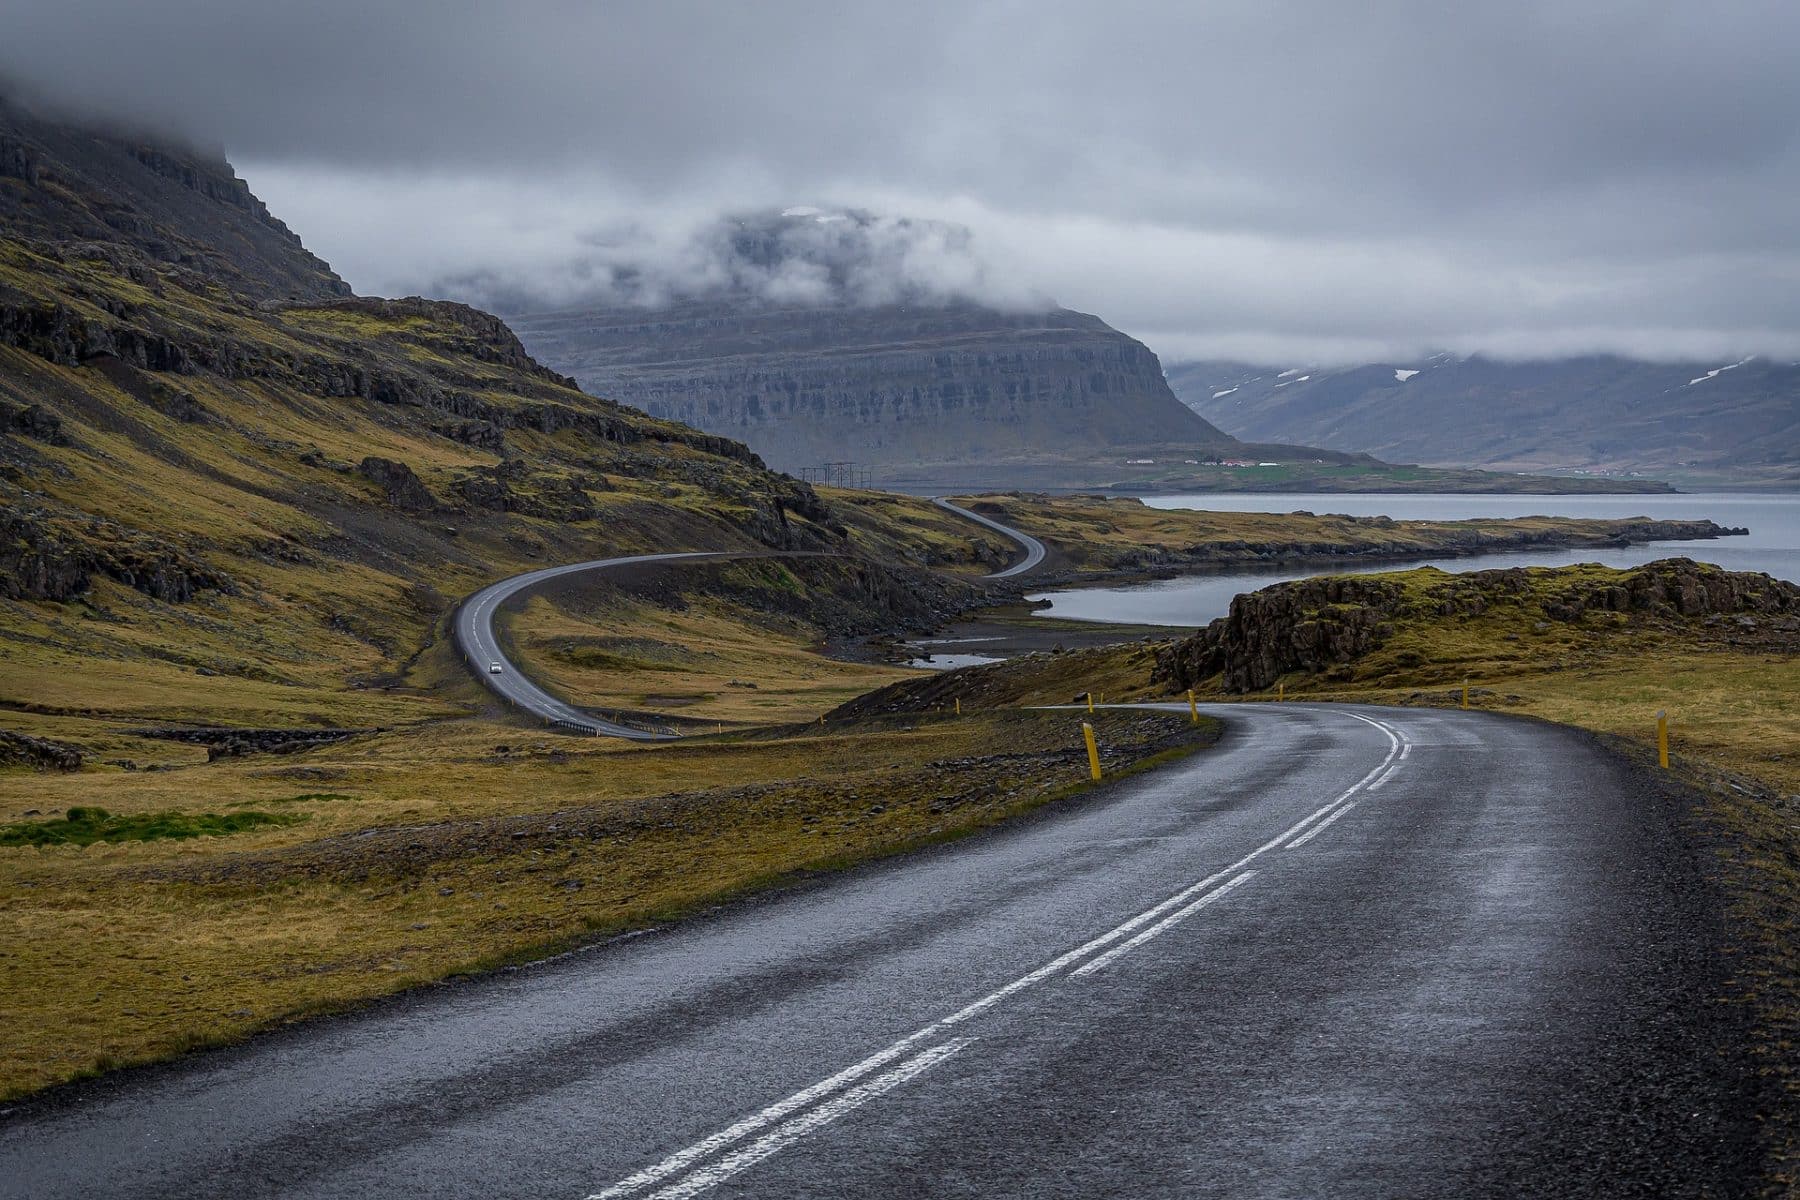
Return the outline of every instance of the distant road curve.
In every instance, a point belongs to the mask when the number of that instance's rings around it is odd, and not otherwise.
[[[492,620],[501,605],[515,596],[561,577],[631,565],[722,556],[715,552],[682,552],[624,556],[581,562],[524,573],[496,582],[471,595],[460,607],[453,618],[454,637],[459,650],[478,679],[506,702],[557,727],[598,736],[611,736],[643,741],[671,740],[676,734],[643,729],[599,718],[554,697],[529,679],[501,650]]]
[[[1034,569],[1042,563],[1046,555],[1046,548],[1040,540],[985,516],[954,504],[943,498],[934,498],[933,503],[946,510],[978,523],[1011,539],[1021,546],[1026,552],[1025,559],[1002,571],[989,574],[988,579],[1004,579],[1021,575]]]
[[[731,552],[700,551],[643,554],[586,561],[524,573],[490,584],[464,601],[453,617],[453,634],[460,653],[478,679],[505,702],[555,727],[593,736],[609,736],[641,741],[667,741],[681,736],[671,732],[645,729],[597,717],[561,700],[539,687],[502,652],[492,619],[504,602],[558,578],[633,565],[696,559],[741,557]],[[1036,567],[1045,558],[1045,548],[1036,538],[938,498],[937,505],[1005,535],[1026,549],[1025,560],[986,578],[1001,579],[1016,576]]]

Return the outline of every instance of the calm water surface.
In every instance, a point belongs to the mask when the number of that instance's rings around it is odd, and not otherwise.
[[[1592,561],[1623,568],[1673,556],[1684,556],[1739,571],[1760,571],[1800,584],[1800,494],[1693,493],[1643,496],[1381,495],[1360,496],[1292,494],[1236,495],[1206,494],[1146,498],[1144,503],[1154,508],[1247,512],[1311,512],[1431,520],[1448,520],[1542,515],[1590,518],[1710,519],[1726,527],[1748,527],[1751,535],[1706,541],[1652,543],[1621,549],[1545,550],[1426,560],[1405,565],[1432,565],[1455,572],[1534,565],[1559,566]],[[1328,566],[1208,574],[1112,588],[1073,589],[1033,596],[1053,601],[1038,615],[1093,621],[1198,626],[1225,614],[1234,596],[1284,580],[1329,573],[1365,573],[1396,569],[1392,563],[1356,567]]]

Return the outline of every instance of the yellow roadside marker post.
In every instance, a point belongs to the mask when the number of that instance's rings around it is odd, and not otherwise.
[[[1466,678],[1462,685],[1461,698],[1461,708],[1466,710],[1470,707],[1469,700],[1469,695],[1470,689],[1468,680]]]
[[[1190,713],[1191,723],[1198,724],[1198,713],[1194,693],[1192,689],[1188,689],[1186,694],[1190,709]]]
[[[1670,764],[1669,759],[1669,743],[1668,718],[1665,710],[1659,710],[1657,714],[1657,737],[1659,764],[1661,768],[1668,769]]]
[[[1096,781],[1102,779],[1102,770],[1093,728],[1090,723],[1082,722],[1082,728],[1089,760],[1091,778]]]
[[[961,711],[960,702],[960,697],[955,699],[955,715],[960,716]]]
[[[1090,714],[1094,712],[1094,695],[1091,690],[1086,693],[1087,710]]]
[[[1278,702],[1285,702],[1285,682],[1278,682]]]

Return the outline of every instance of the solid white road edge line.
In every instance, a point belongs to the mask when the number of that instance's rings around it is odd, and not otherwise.
[[[956,1053],[977,1039],[960,1038],[931,1048],[893,1069],[778,1127],[749,1145],[713,1164],[695,1171],[679,1182],[654,1193],[646,1200],[684,1200],[721,1183],[742,1171],[775,1154],[876,1097],[913,1078]]]
[[[1220,887],[1206,894],[1123,943],[1092,959],[1071,973],[1070,978],[1083,977],[1102,969],[1131,951],[1158,936],[1193,913],[1222,898],[1255,876],[1258,872],[1246,871]]]
[[[1287,844],[1285,848],[1291,850],[1304,845],[1343,815],[1355,807],[1357,802],[1352,801],[1345,804],[1304,834]]]
[[[1390,751],[1383,761],[1355,785],[1227,867],[1213,873],[1141,913],[944,1018],[914,1032],[869,1057],[615,1183],[584,1200],[618,1200],[680,1172],[696,1162],[781,1119],[909,1051],[919,1043],[976,1016],[1010,996],[1041,981],[1181,905],[1274,848],[1284,844],[1334,810],[1392,763],[1402,744],[1395,731],[1379,722],[1352,712],[1343,714],[1382,730],[1390,739]]]

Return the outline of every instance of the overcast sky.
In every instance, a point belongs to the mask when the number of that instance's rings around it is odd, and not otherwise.
[[[1143,337],[1168,360],[1230,356],[1279,363],[1406,358],[1434,348],[1522,355],[1597,350],[1701,358],[1800,354],[1800,9],[1788,0],[1505,2],[1274,0],[1054,4],[1039,2],[547,2],[0,0],[0,71],[54,93],[223,144],[255,191],[363,293],[525,290],[552,302],[577,297],[598,261],[681,261],[718,214],[773,206],[842,206],[963,224],[973,235],[921,247],[912,267],[964,294],[1049,295]]]

